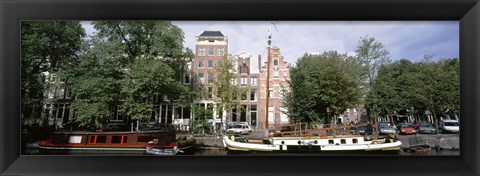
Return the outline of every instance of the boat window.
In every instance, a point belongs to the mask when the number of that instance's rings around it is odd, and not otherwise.
[[[81,143],[82,137],[83,136],[70,136],[69,141],[69,143]]]
[[[122,139],[122,143],[121,141],[122,144],[127,143],[127,136],[123,136]]]
[[[111,144],[112,143],[121,143],[122,136],[112,136]]]
[[[97,136],[96,143],[106,143],[106,136]]]
[[[96,136],[90,136],[89,144],[90,143],[95,143]]]
[[[358,139],[353,139],[353,143],[355,144],[358,143]]]
[[[334,144],[334,141],[333,140],[329,140],[329,144]]]
[[[341,144],[346,144],[346,139],[341,139]]]
[[[137,142],[148,142],[153,140],[155,138],[152,136],[139,136]]]

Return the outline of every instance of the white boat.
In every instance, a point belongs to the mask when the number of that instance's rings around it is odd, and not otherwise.
[[[270,137],[268,144],[261,143],[241,142],[235,141],[226,136],[223,137],[223,142],[225,147],[230,150],[245,151],[262,151],[271,152],[275,151],[294,152],[311,152],[334,151],[385,151],[400,150],[402,143],[395,139],[388,138],[372,140],[366,140],[365,137],[356,135],[345,135],[343,136],[335,136],[324,137],[316,136],[294,137]]]

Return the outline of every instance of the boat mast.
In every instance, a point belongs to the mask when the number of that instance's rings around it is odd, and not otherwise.
[[[266,129],[270,128],[269,127],[268,121],[269,109],[269,98],[270,94],[269,87],[270,69],[270,58],[271,40],[271,33],[269,28],[268,35],[269,33],[268,40],[268,48],[267,65],[267,73],[266,90],[266,112],[265,110],[266,114]]]

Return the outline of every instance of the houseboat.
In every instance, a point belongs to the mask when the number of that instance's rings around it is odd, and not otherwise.
[[[357,135],[343,135],[335,136],[317,135],[319,136],[314,136],[270,137],[268,142],[261,143],[257,143],[245,141],[236,141],[234,137],[224,136],[223,139],[224,146],[229,150],[234,151],[273,152],[317,152],[350,151],[399,151],[401,147],[402,143],[394,138],[372,139]]]
[[[147,148],[154,149],[158,149],[154,154],[162,154],[173,155],[177,153],[178,151],[175,131],[167,129],[157,129],[159,130],[139,131],[118,131],[96,132],[82,131],[60,132],[56,132],[52,133],[51,138],[47,140],[39,141],[38,146],[41,150],[49,152],[56,151],[69,153],[84,152],[91,153],[89,152],[116,153],[120,152],[137,153],[146,153]]]

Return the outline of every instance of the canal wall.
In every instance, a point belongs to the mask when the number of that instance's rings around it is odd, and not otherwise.
[[[209,135],[207,136],[194,136],[194,137],[196,141],[196,147],[197,149],[208,150],[224,150],[224,145],[221,136]]]
[[[402,147],[406,147],[406,148],[414,146],[423,145],[427,145],[433,148],[433,147],[452,148],[459,148],[460,142],[459,135],[454,135],[456,134],[450,135],[444,135],[441,134],[437,135],[416,135],[406,136],[400,135],[396,137],[402,142]]]

